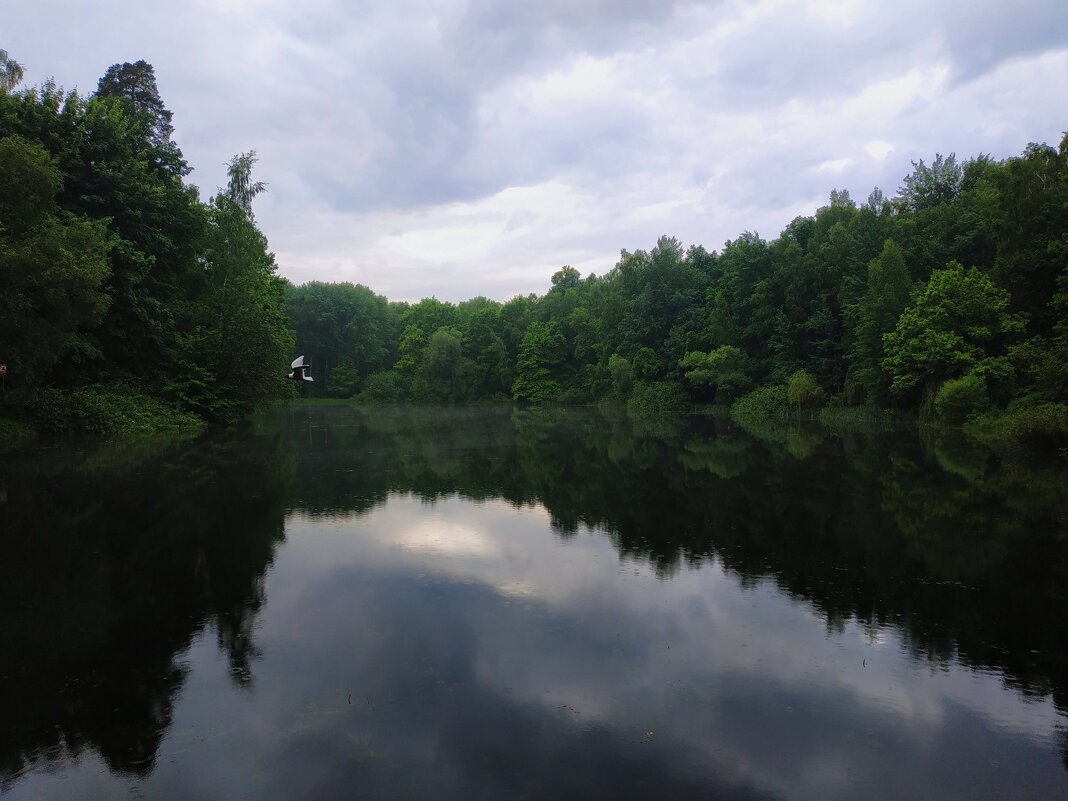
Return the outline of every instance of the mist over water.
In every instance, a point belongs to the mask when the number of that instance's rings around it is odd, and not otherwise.
[[[7,455],[0,464],[0,627],[0,794],[15,799],[441,798],[1000,799],[1064,797],[1068,652],[1061,630],[1068,606],[1068,461],[1001,457],[954,435],[792,428],[746,429],[710,417],[633,418],[590,410],[433,409],[308,406],[279,409],[248,425],[187,440],[98,445],[65,443]]]

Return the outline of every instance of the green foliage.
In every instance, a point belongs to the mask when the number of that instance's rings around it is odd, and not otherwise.
[[[36,435],[35,429],[25,421],[19,420],[7,419],[0,417],[0,449],[21,447],[31,442]]]
[[[52,83],[19,93],[0,92],[0,294],[0,339],[9,368],[8,388],[42,400],[32,413],[54,428],[127,431],[189,423],[186,412],[217,420],[231,421],[284,394],[283,369],[293,348],[282,309],[282,281],[274,276],[274,260],[246,211],[223,197],[204,205],[182,178],[190,171],[171,137],[171,115],[158,95],[152,65],[142,62],[112,65],[92,98],[60,93]]]
[[[896,200],[901,206],[910,211],[916,211],[953,202],[957,197],[960,190],[963,174],[961,166],[956,163],[955,153],[945,157],[937,153],[935,159],[929,167],[921,160],[912,163],[914,168],[913,172],[907,176]]]
[[[356,395],[355,400],[362,404],[390,404],[401,403],[409,399],[409,383],[403,375],[395,370],[389,370],[372,374],[365,379],[362,390]]]
[[[939,419],[950,423],[959,424],[964,422],[985,410],[989,404],[985,378],[975,373],[969,373],[959,378],[947,380],[938,391],[934,398],[934,408]]]
[[[24,75],[24,68],[17,62],[10,58],[6,50],[0,49],[0,88],[8,92],[12,91],[21,81]]]
[[[996,199],[987,214],[988,224],[995,233],[997,245],[992,272],[998,283],[1011,293],[1015,310],[1027,312],[1033,335],[1051,337],[1059,326],[1063,334],[1068,311],[1065,306],[1068,270],[1068,134],[1064,135],[1058,148],[1037,144],[1029,144],[1020,157],[1008,159],[999,169],[993,170],[987,180]]]
[[[330,392],[335,397],[353,397],[360,388],[360,371],[350,364],[340,364],[330,370]]]
[[[790,405],[798,409],[819,407],[824,402],[825,394],[810,374],[804,370],[798,370],[787,379],[787,400]]]
[[[1038,405],[1013,408],[1002,414],[985,415],[977,418],[965,428],[968,432],[1006,446],[1017,447],[1021,446],[1033,449],[1068,452],[1068,405],[1061,403],[1043,403]]]
[[[154,398],[122,385],[91,385],[74,390],[42,389],[33,394],[32,419],[43,428],[60,433],[85,432],[114,434],[126,434],[185,429],[195,431],[203,426],[203,421],[195,415],[181,411]]]
[[[731,417],[736,418],[747,418],[777,420],[786,420],[789,414],[789,402],[786,385],[780,384],[774,384],[760,387],[748,393],[737,400],[731,405]]]
[[[242,418],[264,402],[281,399],[286,393],[283,369],[294,346],[283,312],[283,288],[281,280],[274,276],[274,258],[266,251],[266,241],[239,205],[220,195],[209,208],[209,222],[202,264],[204,269],[189,301],[180,306],[181,332],[175,360],[166,383],[169,396],[211,420],[231,421]]]
[[[249,219],[253,221],[252,201],[255,196],[266,190],[266,183],[251,180],[252,167],[258,159],[254,150],[243,154],[235,155],[227,165],[228,181],[226,195],[228,199],[242,209]]]
[[[40,145],[18,136],[8,136],[0,140],[0,220],[6,230],[13,232],[24,232],[39,222],[47,215],[55,212],[55,198],[63,188],[63,177],[52,156]]]
[[[473,364],[462,356],[462,335],[458,330],[442,327],[431,336],[422,356],[422,363],[413,385],[413,393],[416,400],[433,403],[457,403],[467,399],[470,382],[474,371]]]
[[[332,379],[334,367],[343,366],[355,370],[359,380],[393,367],[398,348],[398,317],[401,310],[366,287],[349,283],[330,284],[319,282],[310,282],[300,286],[286,285],[284,311],[299,351],[291,355],[305,354],[316,368],[315,382],[306,388],[314,396],[348,397],[353,383],[349,374],[341,373],[345,378],[342,387],[334,387]],[[418,347],[411,347],[407,353],[410,376],[414,376],[420,362],[425,341],[420,330]]]
[[[95,350],[85,336],[102,318],[110,302],[103,285],[109,274],[107,259],[109,244],[104,223],[78,218],[57,208],[53,199],[62,189],[62,177],[48,153],[39,145],[18,137],[0,138],[0,297],[0,340],[4,348],[3,358],[11,366],[11,380],[19,385],[42,383],[52,376],[54,366],[65,357],[82,358]]]
[[[649,347],[642,347],[637,352],[632,360],[632,364],[635,374],[639,379],[647,381],[655,379],[662,372],[662,367],[655,350]]]
[[[694,387],[711,389],[717,402],[728,402],[752,385],[748,373],[748,361],[745,354],[739,347],[724,345],[709,353],[694,351],[687,354],[678,364],[685,370],[685,377]]]
[[[158,91],[153,66],[142,59],[134,63],[127,62],[110,66],[98,83],[97,96],[101,98],[120,98],[134,111],[146,114],[151,120],[154,144],[162,144],[168,141],[173,131],[172,113],[164,107]]]
[[[1010,346],[1007,351],[1008,359],[1015,373],[1023,380],[1018,395],[1034,402],[1055,401],[1059,398],[1068,398],[1068,336],[1062,335],[1051,340],[1043,337],[1034,337],[1016,345]]]
[[[629,397],[635,381],[634,371],[629,361],[618,354],[614,354],[609,358],[608,367],[611,377],[612,392],[617,400],[625,400]]]
[[[565,341],[556,323],[552,322],[546,323],[532,322],[529,326],[521,344],[515,379],[512,386],[512,395],[515,400],[523,400],[535,404],[558,399],[561,389],[560,384],[556,377],[557,370],[563,361],[564,355]]]
[[[510,396],[510,389],[513,377],[513,361],[509,356],[504,340],[504,329],[501,304],[483,298],[459,304],[457,309],[468,376],[468,393],[476,398],[504,399]]]
[[[981,369],[983,360],[994,355],[1007,336],[1023,330],[1023,320],[1006,311],[1009,301],[1008,293],[994,285],[990,279],[974,267],[966,271],[959,263],[951,262],[945,270],[936,271],[924,288],[917,292],[911,304],[902,312],[895,330],[883,336],[883,344],[886,355],[882,363],[883,369],[891,379],[891,391],[902,395],[913,393],[916,388],[937,386],[949,378],[957,377],[973,369]]]
[[[353,397],[357,393],[361,380],[358,369],[351,365],[343,364],[331,369],[330,374],[331,391],[336,397],[345,398]]]
[[[884,356],[882,336],[894,330],[901,314],[908,304],[912,285],[901,250],[893,240],[887,239],[878,258],[869,261],[867,270],[866,291],[857,304],[853,345],[848,355],[853,380],[866,388],[868,399],[873,402],[883,401],[886,387],[880,365]]]
[[[577,287],[581,281],[581,276],[579,271],[570,266],[564,266],[551,277],[552,291],[564,292],[568,289]]]
[[[630,396],[627,400],[627,410],[632,413],[645,414],[657,412],[675,412],[685,410],[689,405],[686,395],[682,388],[677,382],[665,381],[647,382],[639,381],[634,386]]]

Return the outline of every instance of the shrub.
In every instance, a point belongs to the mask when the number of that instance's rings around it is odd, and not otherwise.
[[[386,404],[404,402],[407,398],[407,383],[402,375],[396,371],[392,370],[372,374],[365,379],[363,390],[354,397],[356,401],[363,404]]]
[[[1022,445],[1026,447],[1038,449],[1068,449],[1068,405],[1057,403],[1045,403],[1036,406],[1013,409],[998,417],[986,416],[980,418],[966,428],[968,432],[983,436],[989,436],[1005,445]]]
[[[142,433],[203,427],[204,421],[195,415],[177,409],[124,385],[91,385],[74,390],[42,389],[34,393],[32,417],[43,428],[60,433],[88,432],[93,433]]]
[[[627,403],[627,411],[635,413],[642,413],[660,411],[681,411],[687,408],[689,404],[685,393],[677,383],[666,381],[657,382],[639,382],[635,384]]]
[[[731,407],[731,414],[735,417],[742,417],[787,420],[789,413],[787,387],[782,384],[773,384],[756,389],[738,399]]]
[[[934,399],[934,406],[937,417],[949,423],[960,424],[974,417],[989,406],[985,379],[972,372],[960,378],[947,380],[938,391]]]

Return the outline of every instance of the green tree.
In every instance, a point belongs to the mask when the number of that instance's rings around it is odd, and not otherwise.
[[[537,403],[555,400],[560,392],[560,384],[556,376],[557,371],[564,359],[566,342],[556,323],[551,321],[547,323],[534,322],[529,325],[521,343],[515,378],[512,387],[513,399]]]
[[[502,329],[501,304],[487,302],[467,318],[463,340],[465,353],[472,363],[472,390],[475,395],[482,398],[505,397],[509,396],[512,377],[512,365],[502,338],[499,333]]]
[[[891,379],[890,390],[900,397],[916,397],[920,391],[927,400],[945,380],[959,377],[971,371],[994,378],[1006,378],[1007,362],[1001,353],[1009,337],[1022,331],[1023,323],[1019,315],[1008,313],[1009,295],[976,268],[967,269],[953,261],[944,270],[936,271],[901,314],[895,329],[883,337],[884,352],[883,369]]]
[[[161,145],[169,141],[173,131],[172,112],[166,109],[159,94],[153,66],[143,59],[133,63],[126,62],[110,66],[98,83],[97,96],[101,98],[111,97],[120,98],[129,103],[136,109],[150,115],[154,145]]]
[[[629,361],[618,354],[612,354],[609,359],[608,366],[611,378],[612,392],[618,400],[627,400],[635,383],[634,371]]]
[[[472,371],[470,361],[464,358],[462,352],[462,336],[459,331],[442,327],[432,334],[423,353],[421,367],[413,385],[414,393],[417,400],[438,403],[456,403],[467,399],[469,381]]]
[[[209,419],[232,421],[243,417],[265,401],[282,397],[285,391],[284,366],[293,350],[293,342],[283,310],[284,294],[282,280],[274,276],[275,264],[264,237],[240,207],[222,194],[209,205],[209,224],[202,259],[202,274],[189,299],[178,306],[180,332],[173,365],[167,371],[167,395]]]
[[[850,381],[864,388],[869,402],[876,403],[884,400],[887,386],[880,366],[883,358],[883,336],[894,330],[901,313],[908,304],[912,285],[901,250],[893,240],[887,239],[878,258],[869,261],[865,293],[858,302],[855,315],[856,325],[853,335],[853,343],[848,355],[850,366]]]
[[[24,69],[18,62],[10,58],[7,51],[0,49],[0,86],[4,91],[11,92],[22,80],[24,76]]]
[[[961,377],[948,380],[941,386],[934,397],[933,404],[935,412],[939,418],[949,423],[960,424],[982,411],[988,406],[989,402],[986,389],[986,382],[982,377],[974,373],[969,373]]]
[[[814,407],[820,405],[824,398],[824,393],[811,374],[804,370],[798,370],[787,379],[787,400],[790,405],[796,407],[799,414],[803,407]]]
[[[996,205],[990,216],[990,223],[996,233],[997,251],[992,274],[997,282],[1011,293],[1015,310],[1027,312],[1031,319],[1030,328],[1034,335],[1050,337],[1054,328],[1068,317],[1063,304],[1059,309],[1056,301],[1059,292],[1063,294],[1068,277],[1068,137],[1067,132],[1057,149],[1041,144],[1030,144],[1020,157],[1008,159],[1001,170],[992,173],[991,182],[996,190]]]
[[[581,275],[578,270],[568,265],[566,265],[551,276],[552,291],[557,291],[562,292],[578,286],[581,282]]]
[[[12,366],[12,378],[25,385],[47,385],[53,376],[53,367],[63,358],[85,358],[96,350],[86,335],[101,320],[110,302],[103,285],[109,273],[107,258],[109,240],[105,224],[76,217],[59,209],[53,200],[62,188],[62,177],[49,154],[39,145],[18,137],[0,137],[0,298],[0,335],[5,361]]]
[[[396,371],[410,379],[414,378],[423,360],[423,356],[429,340],[423,329],[415,325],[409,325],[404,328],[398,348],[399,357],[395,367]]]
[[[305,354],[317,368],[316,382],[304,390],[316,396],[350,397],[353,388],[369,375],[385,370],[395,362],[397,347],[397,310],[383,297],[375,294],[367,287],[346,282],[331,284],[320,282],[310,282],[297,287],[287,286],[285,309],[300,353]],[[412,361],[412,374],[419,365],[421,352]],[[335,368],[344,368],[336,375],[340,383],[335,385]]]
[[[728,402],[747,390],[752,385],[748,372],[748,361],[743,351],[735,346],[725,345],[710,352],[690,352],[680,361],[680,365],[685,371],[685,377],[696,389],[706,388],[712,392],[713,398],[719,402]]]
[[[50,385],[51,398],[77,412],[78,403],[122,401],[116,408],[151,410],[162,419],[171,413],[157,400],[163,397],[213,419],[234,419],[279,392],[291,345],[281,307],[284,282],[273,275],[274,265],[264,238],[242,209],[225,197],[201,204],[195,188],[182,183],[188,168],[178,147],[170,141],[171,117],[159,97],[151,64],[114,65],[101,81],[98,94],[88,99],[58,91],[53,83],[18,92],[0,91],[0,287],[6,303],[0,311],[0,336],[12,362],[37,385]]]
[[[249,219],[254,220],[252,201],[255,196],[266,190],[266,184],[259,181],[252,181],[251,176],[253,166],[258,159],[254,150],[246,153],[235,155],[227,164],[228,182],[226,194],[229,199],[245,212]]]
[[[361,383],[361,377],[358,369],[350,364],[342,364],[330,370],[330,383],[332,392],[335,396],[343,398],[350,398],[357,394]]]
[[[937,153],[930,166],[925,165],[924,161],[912,162],[914,169],[912,173],[904,178],[903,186],[899,190],[897,201],[901,206],[909,211],[915,211],[954,201],[960,191],[963,173],[961,166],[956,162],[955,153],[945,157]]]

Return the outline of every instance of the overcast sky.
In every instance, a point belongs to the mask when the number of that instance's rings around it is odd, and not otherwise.
[[[893,196],[915,160],[936,154],[1015,156],[1032,140],[1057,145],[1068,123],[1068,11],[1066,0],[881,0],[769,0],[756,2],[660,0],[397,0],[373,3],[348,0],[8,0],[3,7],[0,46],[26,67],[26,86],[53,76],[60,86],[90,94],[109,64],[144,59],[154,65],[163,103],[174,112],[174,135],[205,198],[225,183],[225,162],[237,152],[257,151],[256,177],[270,188],[255,201],[257,219],[289,280],[353,281],[395,300],[497,298],[548,290],[550,275],[565,264],[600,275],[613,267],[621,249],[649,249],[665,233],[712,250],[748,229],[773,239],[790,220],[825,205],[832,188],[845,188],[861,203],[876,185]]]

